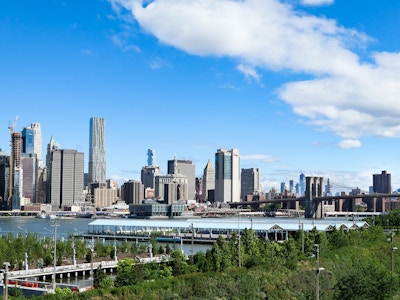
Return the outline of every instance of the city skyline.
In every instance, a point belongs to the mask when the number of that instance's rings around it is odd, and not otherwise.
[[[74,149],[85,154],[85,173],[88,167],[88,120],[93,116],[103,117],[107,123],[106,131],[107,177],[121,183],[128,180],[139,180],[142,167],[146,165],[146,152],[149,148],[157,150],[157,162],[163,175],[167,173],[167,161],[172,159],[191,160],[196,167],[196,176],[200,177],[209,159],[214,166],[214,153],[218,148],[240,149],[240,168],[259,168],[263,189],[279,188],[281,182],[298,181],[300,174],[321,176],[341,185],[366,190],[372,185],[372,176],[385,170],[392,175],[392,190],[400,188],[400,168],[397,152],[399,132],[396,98],[400,91],[398,75],[400,40],[396,38],[400,3],[363,3],[362,11],[356,3],[329,0],[241,1],[163,1],[116,1],[66,2],[62,1],[35,3],[27,1],[7,1],[0,4],[1,72],[2,124],[0,128],[0,149],[10,154],[10,130],[6,127],[18,117],[14,131],[21,131],[32,122],[41,124],[43,157],[46,152],[46,145],[53,136],[62,149]]]

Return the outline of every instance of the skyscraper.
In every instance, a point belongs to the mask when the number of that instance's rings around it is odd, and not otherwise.
[[[241,169],[241,197],[242,201],[246,201],[246,196],[248,195],[252,195],[256,192],[260,192],[260,188],[259,169],[257,168],[250,168],[248,169]]]
[[[47,203],[51,203],[52,210],[59,210],[73,205],[77,203],[81,203],[83,200],[83,188],[84,166],[84,154],[75,150],[62,150],[55,146],[53,139],[52,138],[47,149],[50,149],[50,153],[47,153],[47,167],[48,173],[47,184],[48,188],[47,199]]]
[[[89,158],[88,181],[89,185],[93,183],[106,183],[106,164],[105,141],[105,118],[92,117],[90,120],[89,145]]]
[[[160,175],[160,168],[156,163],[155,159],[156,155],[156,151],[153,149],[148,149],[147,154],[147,161],[148,165],[143,167],[141,171],[141,182],[143,183],[145,191],[147,189],[155,190],[155,180],[156,176]],[[145,198],[147,198],[147,195],[144,195]]]
[[[202,180],[202,196],[204,200],[209,201],[214,201],[215,180],[215,171],[210,160],[209,160],[205,168],[204,168]]]
[[[184,200],[191,200],[195,199],[196,192],[195,187],[196,183],[195,172],[195,165],[193,165],[191,160],[177,160],[176,158],[173,160],[169,160],[168,163],[168,174],[177,174],[179,173],[185,176],[186,176],[188,186],[187,187],[188,190],[187,199]]]
[[[34,130],[29,127],[24,127],[22,131],[22,152],[28,154],[33,154],[34,152]]]
[[[225,150],[227,149],[218,149],[215,155],[215,201],[222,202],[240,202],[240,161],[239,150],[237,149]]]
[[[42,168],[43,163],[42,160],[42,141],[41,128],[40,123],[31,123],[31,125],[30,126],[34,133],[34,153],[36,154],[38,162],[38,167],[41,168]]]
[[[21,159],[22,137],[22,132],[12,132],[11,137],[12,138],[11,143],[11,153],[10,166],[11,170],[10,175],[10,190],[9,195],[11,198],[9,204],[9,210],[20,210],[21,186]]]
[[[300,175],[299,182],[299,196],[303,196],[305,195],[306,185],[306,181],[305,176],[302,172]]]
[[[382,171],[382,173],[380,174],[373,174],[373,192],[376,193],[391,193],[391,174],[386,171]]]

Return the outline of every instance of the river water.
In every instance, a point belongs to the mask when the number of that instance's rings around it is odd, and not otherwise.
[[[36,217],[17,217],[12,216],[8,217],[0,217],[0,235],[5,235],[11,233],[15,235],[21,234],[25,234],[29,232],[38,234],[43,237],[54,237],[54,227],[56,227],[56,233],[57,239],[62,240],[67,239],[70,234],[79,234],[88,232],[88,224],[94,221],[94,219],[88,218],[73,218],[57,219],[56,222],[57,226],[54,226],[55,220],[35,218]],[[169,243],[171,248],[180,248],[185,254],[192,254],[192,246],[187,244]],[[211,245],[195,244],[193,247],[193,252],[196,253],[200,251],[202,252],[206,252],[206,250],[211,248]],[[159,243],[159,245],[166,245],[166,243]]]

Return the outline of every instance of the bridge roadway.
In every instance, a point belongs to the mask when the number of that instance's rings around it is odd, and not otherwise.
[[[326,196],[312,197],[311,201],[331,201],[329,200],[335,201],[360,198],[364,199],[383,198],[399,198],[400,194],[393,194],[376,193],[372,194],[362,194],[352,195],[330,196]],[[294,198],[277,198],[266,200],[254,201],[234,202],[228,203],[230,207],[234,207],[250,205],[268,204],[275,203],[283,203],[281,202],[287,203],[307,200],[307,197],[298,197]]]
[[[44,279],[48,276],[52,277],[56,272],[56,276],[62,278],[65,273],[69,278],[72,273],[75,277],[78,273],[85,274],[87,271],[89,275],[91,270],[97,270],[99,267],[103,270],[108,270],[112,272],[116,268],[118,264],[118,260],[112,260],[108,261],[99,261],[99,262],[65,265],[53,267],[49,267],[33,269],[13,271],[8,271],[8,279],[10,280],[32,278],[44,278]],[[144,263],[155,262],[159,263],[168,259],[168,256],[155,256],[153,257],[145,257],[137,258],[137,263]],[[4,279],[4,273],[0,273],[0,278],[2,282]]]

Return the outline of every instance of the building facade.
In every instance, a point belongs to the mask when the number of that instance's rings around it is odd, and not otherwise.
[[[376,193],[390,193],[392,192],[391,183],[391,174],[386,171],[382,171],[381,174],[373,174],[373,192]]]
[[[124,183],[121,187],[121,199],[127,204],[141,204],[144,198],[144,186],[142,182],[141,181],[133,180],[128,180],[130,181]]]
[[[63,150],[53,145],[53,147],[47,147],[53,150],[47,154],[47,168],[48,172],[47,183],[47,196],[46,194],[47,203],[51,203],[52,210],[56,211],[60,210],[64,210],[72,206],[77,203],[82,203],[84,200],[83,188],[84,166],[84,154],[75,150]]]
[[[97,183],[106,183],[106,162],[105,139],[105,118],[92,117],[90,120],[89,145],[89,153],[88,184]]]
[[[160,202],[167,204],[172,204],[177,201],[183,201],[187,200],[188,185],[187,180],[185,175],[179,174],[172,174],[162,175],[156,176],[155,181],[155,198]]]
[[[205,201],[214,201],[215,180],[215,170],[210,160],[208,160],[208,162],[203,171],[202,184],[202,196]]]
[[[195,165],[193,165],[191,160],[177,160],[176,158],[173,160],[169,160],[168,163],[168,174],[178,174],[178,173],[183,175],[186,176],[187,182],[187,198],[184,200],[192,200],[196,199],[196,184],[195,169]]]
[[[237,149],[225,150],[227,149],[218,149],[215,155],[215,201],[220,202],[240,202],[240,161],[239,150]]]
[[[253,195],[260,192],[260,175],[259,168],[250,168],[248,169],[241,169],[241,198],[244,202],[246,200],[246,196],[251,195]]]

